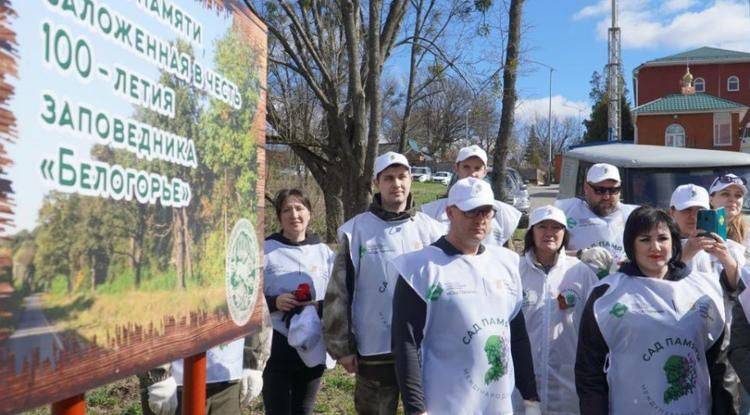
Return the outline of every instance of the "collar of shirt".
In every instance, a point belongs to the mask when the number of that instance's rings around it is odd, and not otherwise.
[[[462,255],[463,253],[459,250],[447,240],[445,236],[441,236],[437,241],[435,241],[432,245],[442,250],[445,254],[449,256]],[[480,243],[480,245],[477,254],[478,255],[482,254],[485,250],[485,246]]]

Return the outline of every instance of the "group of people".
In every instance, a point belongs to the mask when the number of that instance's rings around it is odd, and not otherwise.
[[[532,210],[521,256],[508,247],[522,215],[514,207],[496,200],[487,181],[487,152],[475,145],[460,149],[453,169],[458,177],[445,198],[414,208],[409,161],[401,154],[389,152],[376,158],[373,181],[377,191],[370,207],[340,226],[336,254],[308,230],[312,204],[297,188],[279,191],[274,204],[281,231],[265,238],[264,289],[272,330],[224,346],[216,364],[239,360],[238,370],[226,370],[209,399],[229,394],[237,404],[222,412],[219,402],[212,413],[233,413],[240,401],[262,394],[266,414],[311,414],[324,371],[337,363],[355,376],[354,405],[359,414],[395,414],[400,400],[406,414],[749,414],[750,398],[742,386],[750,386],[750,309],[750,266],[745,267],[750,230],[742,218],[742,203],[747,194],[746,180],[730,173],[717,177],[708,189],[689,183],[674,189],[669,210],[620,203],[621,179],[617,167],[599,163],[588,168],[581,198],[564,199]],[[179,395],[174,366],[142,378],[144,409],[160,415],[175,411],[168,398]],[[728,231],[725,238],[697,227],[698,210],[723,208]]]

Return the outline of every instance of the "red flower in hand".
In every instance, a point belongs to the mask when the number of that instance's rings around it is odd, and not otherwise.
[[[311,294],[310,287],[307,283],[303,283],[298,285],[297,289],[293,293],[296,300],[302,302],[311,301]]]

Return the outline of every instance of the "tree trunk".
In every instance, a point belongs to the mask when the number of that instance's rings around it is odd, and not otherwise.
[[[520,52],[521,38],[521,27],[522,9],[524,0],[511,0],[509,11],[508,41],[506,49],[506,60],[503,72],[503,93],[501,119],[498,134],[496,140],[493,164],[494,177],[492,181],[492,186],[496,199],[505,201],[505,174],[510,140],[514,124],[514,114],[517,97],[515,89]]]
[[[173,256],[176,272],[178,289],[186,289],[185,272],[184,247],[184,235],[182,231],[182,218],[178,208],[172,208],[172,215],[173,247]]]
[[[188,278],[193,278],[192,246],[192,235],[190,229],[190,222],[188,213],[187,208],[183,207],[184,208],[180,208],[182,219],[182,229],[184,241],[184,251],[185,267]]]
[[[139,204],[137,206],[138,211],[136,225],[133,236],[131,239],[131,267],[134,271],[135,283],[135,287],[139,288],[141,283],[143,254],[143,246],[145,234],[145,226],[146,206]]]
[[[323,191],[326,214],[326,233],[325,238],[327,243],[333,243],[337,241],[337,232],[338,228],[344,221],[344,212],[342,200],[342,192],[341,181],[336,174],[330,174],[327,180],[320,184]]]

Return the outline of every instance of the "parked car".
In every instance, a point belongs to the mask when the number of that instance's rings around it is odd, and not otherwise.
[[[746,179],[750,179],[750,154],[737,152],[618,143],[583,146],[570,150],[563,155],[558,198],[583,197],[583,186],[588,168],[593,164],[603,162],[619,167],[622,183],[621,199],[625,203],[639,205],[647,204],[665,209],[669,207],[671,194],[676,187],[683,184],[692,183],[708,189],[712,181],[718,176],[725,173],[734,173]],[[745,198],[744,210],[750,213],[750,198]]]
[[[432,176],[430,167],[423,166],[419,167],[411,167],[412,180],[420,182],[425,182],[430,181]]]
[[[453,174],[450,172],[444,171],[440,171],[435,173],[432,175],[432,181],[441,183],[447,186],[450,184]]]

